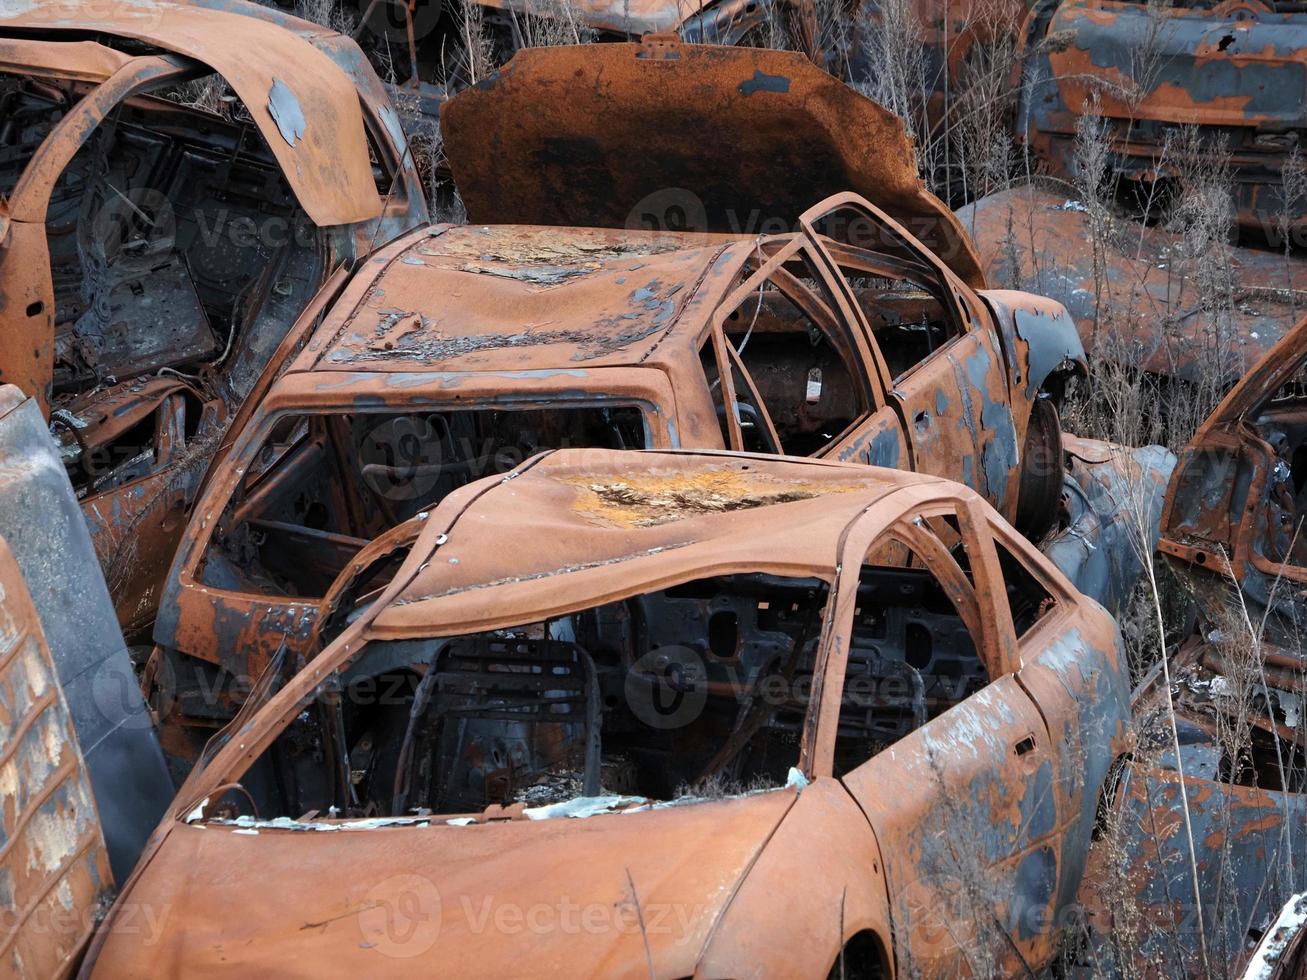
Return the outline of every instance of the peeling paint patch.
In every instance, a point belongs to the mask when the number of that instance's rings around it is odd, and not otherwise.
[[[274,78],[269,94],[268,110],[278,127],[279,132],[288,144],[293,147],[303,138],[306,127],[304,115],[298,100],[289,87],[280,78]]]

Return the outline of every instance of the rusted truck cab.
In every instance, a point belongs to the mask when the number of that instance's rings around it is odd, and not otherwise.
[[[50,3],[9,5],[0,14],[0,296],[0,381],[14,383],[42,404],[87,513],[123,624],[130,632],[147,628],[194,489],[223,427],[292,323],[334,271],[428,218],[422,191],[396,113],[354,42],[321,27],[235,0],[203,6],[169,2],[114,7],[57,0]]]

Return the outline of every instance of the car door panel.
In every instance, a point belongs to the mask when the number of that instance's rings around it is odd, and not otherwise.
[[[899,967],[909,963],[924,976],[954,975],[967,966],[975,975],[1011,975],[1022,970],[1022,962],[1043,962],[1050,954],[1055,935],[1050,927],[1059,878],[1058,812],[1052,751],[1040,714],[1013,676],[999,678],[843,777],[843,782],[867,815],[883,853]]]
[[[825,458],[907,470],[913,469],[911,452],[897,412],[889,407],[882,407],[860,422],[822,454]]]
[[[1039,652],[1025,655],[1028,659],[1017,675],[1023,688],[1039,706],[1049,726],[1059,795],[1063,809],[1061,880],[1059,884],[1059,905],[1073,901],[1082,877],[1094,828],[1100,796],[1121,746],[1129,716],[1129,691],[1126,677],[1103,645],[1070,625],[1056,628],[1053,635],[1041,640]]]
[[[862,706],[851,683],[856,665],[902,660],[917,679],[910,724],[896,723],[884,706],[902,714],[907,690],[870,700],[873,725],[890,740],[839,777],[867,815],[883,854],[899,969],[919,975],[1009,975],[1023,971],[1023,964],[1048,962],[1056,950],[1063,814],[1053,750],[1043,716],[1014,674],[1020,665],[998,559],[983,506],[971,493],[950,488],[913,488],[893,497],[900,518],[869,517],[845,539],[841,569],[861,571],[838,584],[838,608],[829,641],[831,661],[815,753],[855,734]],[[931,640],[913,642],[909,625],[915,621]],[[899,567],[897,590],[885,577]]]
[[[947,477],[976,489],[1008,517],[1014,516],[1019,482],[1017,435],[1012,416],[1006,366],[997,337],[986,319],[977,318],[982,305],[930,250],[881,210],[852,194],[819,204],[800,219],[814,250],[820,253],[841,295],[841,303],[874,353],[871,357],[891,384],[890,400],[898,408],[912,457],[911,468],[918,472]],[[915,350],[911,357],[889,369],[891,351],[882,348],[854,281],[890,276],[911,294],[934,298],[940,322],[913,328],[914,319],[892,326],[926,338],[926,351]],[[837,241],[823,237],[817,226],[841,213],[855,216],[855,225],[862,229],[857,241]],[[931,337],[938,329],[950,339],[940,344]],[[906,295],[885,291],[885,301]]]
[[[1018,450],[1002,361],[993,337],[980,330],[970,330],[930,356],[906,376],[897,380],[891,395],[900,405],[916,471],[953,479],[977,490],[1006,515],[1012,515],[1018,487]]]
[[[1019,667],[1015,676],[1039,709],[1050,736],[1057,779],[1063,855],[1058,906],[1073,901],[1082,877],[1098,813],[1099,800],[1114,763],[1126,750],[1125,740],[1131,714],[1131,691],[1117,623],[1100,607],[1086,601],[1013,529],[995,522],[990,525],[1001,565],[1007,563],[1004,583],[1009,609],[1024,629],[1018,640]]]

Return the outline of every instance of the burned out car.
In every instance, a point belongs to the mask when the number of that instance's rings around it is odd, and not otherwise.
[[[356,44],[323,28],[234,0],[203,5],[163,2],[107,6],[77,0],[0,5],[0,359],[0,381],[14,383],[42,404],[84,504],[124,625],[137,630],[151,622],[159,584],[184,523],[184,508],[228,418],[288,329],[323,286],[375,246],[427,221],[425,200],[396,113]]]
[[[955,265],[968,271],[966,245],[950,212],[912,182],[880,189],[884,208],[847,192],[796,214],[797,231],[766,235],[504,225],[439,226],[404,237],[368,260],[315,330],[307,321],[278,362],[284,367],[220,450],[173,565],[156,631],[156,669],[178,710],[214,700],[194,696],[215,667],[228,677],[255,677],[280,646],[304,655],[312,648],[327,586],[373,542],[469,480],[514,465],[537,450],[567,446],[617,448],[723,448],[856,461],[947,476],[972,486],[1023,529],[1040,532],[1055,516],[1061,493],[1060,434],[1054,402],[1068,374],[1084,368],[1079,340],[1062,307],[1023,293],[977,291],[899,222],[924,216],[937,242],[953,235]],[[781,53],[684,47],[682,60],[661,63],[671,84],[705,84],[704,67],[719,90],[739,96],[735,78],[752,79],[757,58]],[[759,92],[753,118],[767,121],[783,110],[801,118],[810,77],[906,142],[898,122],[791,53],[784,64],[805,72],[788,93]],[[643,45],[602,45],[582,54],[541,50],[550,66],[636,58]],[[875,173],[902,166],[893,161],[858,173],[860,186],[876,187]],[[448,104],[464,126],[473,122],[459,100],[474,95],[490,111],[479,90]],[[632,185],[591,201],[598,205],[640,190]],[[797,148],[823,150],[817,140],[796,140]],[[510,77],[532,79],[529,60]]]
[[[1249,236],[1279,244],[1286,228],[1299,245],[1307,225],[1307,202],[1281,176],[1307,124],[1302,97],[1307,20],[1298,3],[1257,0],[1222,3],[1151,3],[1132,0],[1041,0],[1033,6],[1025,28],[1029,52],[1023,68],[1017,131],[1052,173],[1069,178],[1074,173],[1077,121],[1095,99],[1108,128],[1110,171],[1139,184],[1168,183],[1185,169],[1229,155],[1236,224]],[[1182,127],[1197,127],[1198,141],[1177,138]]]
[[[720,452],[618,452],[574,449],[543,453],[507,474],[469,484],[408,521],[398,567],[379,552],[333,584],[326,647],[291,677],[280,653],[230,728],[213,739],[117,903],[170,909],[163,933],[147,944],[108,915],[92,953],[92,974],[275,970],[277,964],[376,975],[431,967],[461,975],[504,975],[529,961],[535,974],[684,976],[825,975],[832,966],[875,976],[957,973],[982,950],[1001,971],[1043,968],[1055,955],[1059,916],[1077,890],[1106,774],[1124,749],[1130,692],[1117,627],[972,490],[936,477],[829,462]],[[514,927],[496,907],[563,910],[592,909],[584,921]]]
[[[1302,372],[1307,362],[1307,319],[1302,319],[1253,367],[1209,417],[1183,451],[1170,482],[1162,522],[1161,550],[1178,565],[1203,598],[1202,607],[1212,608],[1235,587],[1241,591],[1254,623],[1265,621],[1267,642],[1288,647],[1293,670],[1307,666],[1296,651],[1307,614],[1302,593],[1307,585],[1307,563],[1304,559],[1304,492],[1307,488],[1307,393]]]
[[[281,646],[308,653],[332,580],[370,551],[368,544],[478,476],[510,468],[539,449],[566,447],[642,448],[703,447],[789,454],[901,467],[967,481],[1010,518],[1038,524],[1061,497],[1060,434],[1050,399],[1040,397],[1060,376],[1034,380],[1041,361],[1014,350],[995,323],[1066,323],[1068,342],[1075,334],[1061,309],[1020,294],[977,294],[964,286],[886,216],[854,197],[816,210],[846,207],[887,224],[918,257],[915,262],[841,245],[815,231],[740,239],[726,236],[507,226],[440,227],[403,238],[371,259],[225,448],[202,493],[171,573],[155,632],[161,660],[197,659],[236,677],[256,675]],[[189,690],[191,665],[168,676]]]

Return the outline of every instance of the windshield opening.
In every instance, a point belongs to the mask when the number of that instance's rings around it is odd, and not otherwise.
[[[370,643],[345,675],[324,686],[319,700],[293,720],[242,781],[261,816],[394,817],[480,813],[490,806],[521,804],[538,814],[580,798],[613,797],[632,802],[711,798],[784,786],[797,764],[828,587],[819,579],[746,574],[701,579],[531,625],[454,637]],[[251,813],[239,792],[224,797],[225,817]]]

